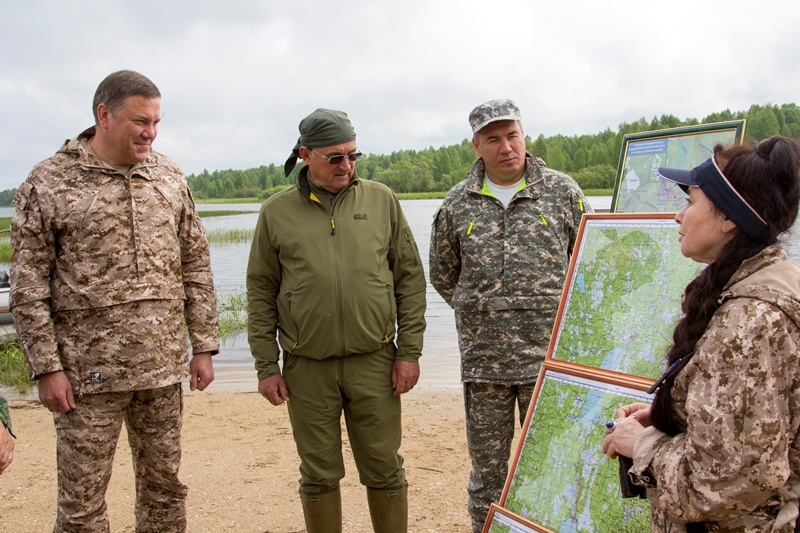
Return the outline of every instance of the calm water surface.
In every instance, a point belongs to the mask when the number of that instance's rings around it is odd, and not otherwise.
[[[424,341],[424,355],[420,361],[422,374],[419,387],[431,389],[455,389],[460,387],[459,370],[459,357],[453,312],[428,283],[427,292],[427,328]],[[256,390],[257,380],[245,334],[225,342],[219,355],[215,357],[216,378],[211,390]],[[250,247],[249,243],[215,244],[211,246],[211,258],[217,292],[224,294],[244,290],[246,268]],[[427,278],[428,274],[429,240],[433,216],[442,200],[408,200],[401,203],[417,242]],[[206,218],[203,222],[208,231],[219,229],[246,229],[256,227],[257,213]],[[261,204],[198,204],[198,210],[258,210]],[[796,225],[787,246],[790,256],[796,260],[800,260],[800,225]],[[593,197],[588,200],[595,209],[609,209],[611,197]],[[12,216],[13,208],[0,208],[0,217]]]

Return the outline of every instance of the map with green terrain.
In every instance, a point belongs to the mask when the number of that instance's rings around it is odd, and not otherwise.
[[[654,379],[658,378],[664,370],[664,356],[672,341],[672,332],[681,312],[680,301],[684,288],[699,272],[703,266],[681,255],[676,223],[670,219],[587,219],[583,237],[576,247],[576,265],[568,282],[568,294],[561,317],[558,321],[552,359]]]
[[[535,529],[519,522],[519,520],[506,515],[499,511],[497,507],[492,506],[492,510],[490,511],[491,521],[488,529],[488,533],[536,533]]]
[[[650,532],[650,512],[647,500],[636,498],[623,499],[619,490],[619,463],[601,453],[605,422],[615,419],[614,413],[620,406],[639,401],[650,402],[651,396],[635,390],[577,377],[547,369],[543,374],[543,384],[534,404],[532,417],[525,434],[519,459],[513,473],[508,495],[503,507],[550,530],[562,533],[575,532]]]
[[[736,129],[670,137],[643,139],[629,142],[627,146],[624,161],[612,203],[612,212],[677,212],[686,204],[686,195],[677,185],[660,179],[657,174],[658,167],[676,168],[688,170],[702,163],[710,157],[716,144],[727,146],[734,144]]]

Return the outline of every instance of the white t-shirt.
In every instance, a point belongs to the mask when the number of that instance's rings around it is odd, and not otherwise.
[[[499,185],[489,180],[488,176],[484,176],[484,186],[500,200],[503,206],[507,208],[512,198],[519,190],[525,186],[524,181],[524,177],[517,182],[513,184],[505,186],[503,185]]]

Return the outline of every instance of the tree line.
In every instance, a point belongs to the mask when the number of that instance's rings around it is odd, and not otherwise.
[[[566,172],[574,178],[583,189],[612,189],[624,136],[633,133],[741,119],[747,119],[746,142],[753,143],[773,135],[780,134],[800,141],[800,107],[794,103],[784,104],[751,105],[748,110],[734,112],[727,109],[721,112],[713,113],[700,120],[693,118],[682,120],[672,115],[662,115],[649,120],[642,118],[634,122],[620,124],[615,132],[609,128],[596,134],[539,136],[535,139],[525,138],[528,151],[545,160],[549,167]],[[387,154],[366,154],[355,166],[360,177],[384,183],[397,193],[444,192],[463,179],[477,159],[470,139],[464,139],[458,144],[436,148],[431,147],[421,150],[401,150]],[[301,164],[288,177],[284,177],[282,162],[243,170],[226,169],[187,175],[188,183],[196,199],[240,198],[265,198],[294,184]],[[16,189],[0,191],[0,205],[10,205]]]
[[[734,112],[728,109],[707,116],[701,120],[693,118],[682,120],[673,115],[662,115],[649,120],[642,118],[634,122],[620,124],[615,132],[608,128],[600,133],[574,136],[556,135],[547,137],[540,135],[535,139],[525,138],[528,150],[546,161],[549,167],[566,172],[575,178],[583,189],[612,189],[624,136],[633,133],[741,119],[747,119],[746,142],[752,143],[777,134],[800,140],[800,106],[792,103],[779,105],[752,105],[748,110]],[[437,148],[432,147],[421,150],[402,150],[387,154],[366,154],[355,166],[360,177],[384,183],[397,193],[418,192],[444,192],[463,179],[477,159],[470,139],[464,139],[461,143]],[[221,198],[264,198],[295,183],[299,165],[289,177],[284,177],[282,165],[271,164],[245,170],[220,170],[188,176],[189,184],[196,198],[202,199]]]

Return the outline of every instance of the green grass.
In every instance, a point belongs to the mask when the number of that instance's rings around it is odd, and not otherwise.
[[[10,227],[11,217],[0,217],[0,263],[10,263],[11,260],[12,250],[10,242]]]
[[[29,380],[23,354],[17,342],[13,341],[5,344],[0,344],[0,382],[21,394],[25,394],[33,388],[33,382]]]
[[[245,203],[256,204],[260,204],[264,201],[256,197],[250,198],[223,198],[201,199],[195,199],[195,202],[199,204],[241,204]]]
[[[585,196],[613,196],[613,189],[584,189],[583,191]]]
[[[202,218],[214,217],[235,215],[256,213],[259,211],[249,210],[199,210],[198,215]]]
[[[396,196],[401,200],[408,200],[431,199],[442,199],[446,196],[447,192],[445,191],[439,191],[435,192],[419,192],[401,193],[397,193]]]
[[[236,228],[232,229],[222,229],[212,230],[207,233],[209,243],[216,244],[232,244],[246,242],[251,242],[253,239],[255,229],[243,229]]]
[[[247,297],[246,292],[242,291],[230,294],[223,297],[218,301],[219,321],[220,325],[219,330],[220,340],[224,341],[235,337],[244,332],[247,327]]]

